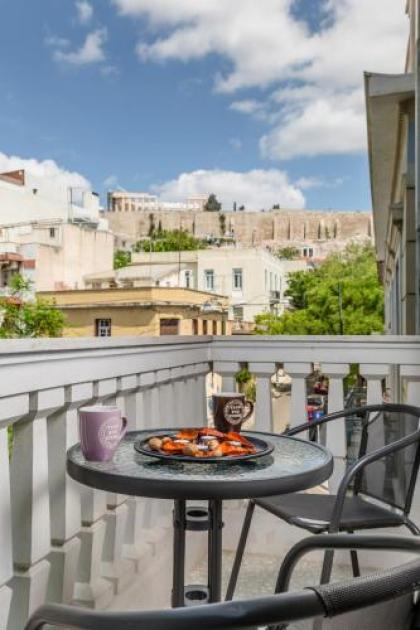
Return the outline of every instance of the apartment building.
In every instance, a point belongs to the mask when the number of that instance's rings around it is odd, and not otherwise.
[[[416,262],[416,219],[415,196],[416,172],[420,168],[415,162],[415,84],[414,80],[415,58],[415,1],[407,2],[407,10],[410,21],[410,33],[407,52],[405,72],[400,74],[378,74],[366,72],[365,77],[370,175],[374,227],[377,256],[380,273],[385,289],[386,331],[392,334],[414,334],[420,330],[416,325],[416,293],[419,283],[420,272]]]
[[[65,316],[65,324],[63,336],[70,337],[99,336],[99,337],[118,336],[208,335],[231,334],[232,323],[228,318],[228,301],[226,297],[212,293],[177,287],[143,287],[141,288],[115,288],[69,291],[50,291],[37,293],[41,297],[52,299]]]
[[[5,291],[12,276],[16,273],[21,273],[33,283],[33,291],[83,288],[85,275],[113,265],[114,238],[108,227],[108,222],[99,216],[99,197],[91,191],[67,188],[45,178],[36,178],[22,170],[0,174],[0,288]]]
[[[130,287],[149,286],[182,287],[208,292],[215,296],[219,294],[229,297],[229,318],[239,321],[253,322],[256,315],[264,311],[271,311],[280,315],[288,304],[285,294],[287,287],[287,276],[292,271],[307,268],[307,262],[303,260],[289,261],[281,260],[263,248],[241,248],[226,247],[193,251],[154,253],[133,253],[131,265],[115,271],[111,270],[85,276],[85,285],[97,288],[112,286]]]

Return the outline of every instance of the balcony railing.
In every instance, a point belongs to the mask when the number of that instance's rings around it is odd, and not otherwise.
[[[125,411],[131,428],[198,425],[207,421],[206,394],[211,374],[220,375],[224,391],[235,388],[235,374],[245,362],[256,379],[256,402],[255,425],[258,430],[273,430],[271,378],[280,363],[291,377],[290,420],[292,425],[301,422],[305,415],[307,377],[317,362],[329,379],[329,411],[343,408],[343,381],[353,363],[360,364],[360,373],[367,379],[367,403],[382,401],[382,381],[387,378],[391,398],[420,406],[420,340],[414,337],[176,337],[152,339],[8,340],[0,341],[0,630],[20,630],[31,611],[44,601],[76,602],[86,606],[104,607],[123,589],[145,562],[159,566],[159,540],[168,535],[170,523],[169,506],[148,500],[129,498],[78,486],[65,473],[65,451],[77,441],[77,408],[92,402],[116,403]],[[326,441],[340,466],[346,454],[345,424],[335,423],[328,427]]]

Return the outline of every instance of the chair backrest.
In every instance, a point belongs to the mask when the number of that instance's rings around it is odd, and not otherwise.
[[[420,440],[415,443],[391,454],[365,467],[356,477],[354,488],[354,493],[362,493],[400,509],[406,513],[410,511],[413,494],[420,462]],[[420,409],[406,405],[387,404],[375,407],[371,406],[366,408],[367,412],[362,419],[362,430],[359,457],[376,451],[401,439],[419,430],[420,422]]]

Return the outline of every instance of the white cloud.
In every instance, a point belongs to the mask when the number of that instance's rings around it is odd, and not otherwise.
[[[346,178],[342,177],[338,177],[329,179],[322,177],[308,176],[310,177],[302,177],[295,181],[294,185],[302,190],[305,190],[315,188],[336,188],[342,185]]]
[[[0,172],[4,172],[23,169],[30,174],[38,178],[45,179],[50,184],[60,186],[70,187],[91,188],[91,184],[84,176],[79,173],[66,170],[61,167],[53,160],[39,160],[32,158],[28,159],[15,156],[9,156],[0,152]]]
[[[66,38],[61,37],[53,35],[52,35],[45,37],[44,42],[46,46],[50,46],[56,48],[65,48],[69,46],[70,45],[70,41]]]
[[[239,172],[214,169],[216,170],[199,170],[180,174],[177,178],[153,187],[153,191],[160,195],[163,199],[184,201],[187,197],[197,195],[215,193],[222,203],[225,210],[231,210],[235,201],[239,205],[244,205],[249,210],[269,209],[277,203],[286,208],[304,208],[306,199],[300,189],[289,181],[287,174],[283,171],[275,169],[263,170],[253,170],[246,172]]]
[[[243,145],[242,141],[239,138],[233,137],[229,139],[229,143],[230,145],[233,149],[238,151],[241,150]]]
[[[115,189],[118,184],[118,176],[114,174],[112,174],[105,178],[103,182],[103,186],[108,190]]]
[[[85,25],[90,22],[93,16],[93,8],[91,4],[85,0],[79,0],[75,2],[77,12],[78,20],[80,24]]]
[[[321,11],[325,17],[317,32],[311,31],[303,19],[298,19],[292,11],[293,0],[264,0],[264,11],[256,0],[139,0],[113,0],[121,15],[147,19],[152,27],[150,37],[137,45],[137,53],[142,61],[196,60],[213,53],[222,56],[224,70],[215,79],[216,90],[231,94],[245,88],[270,88],[274,91],[263,103],[253,98],[237,99],[232,104],[231,109],[265,120],[271,127],[260,142],[264,156],[274,159],[287,159],[294,156],[356,152],[365,149],[365,120],[361,90],[363,71],[399,72],[403,69],[408,27],[403,0],[320,0]]]
[[[88,34],[84,43],[78,50],[66,52],[61,50],[55,50],[53,56],[56,61],[81,66],[104,61],[106,57],[104,51],[104,47],[107,37],[107,32],[106,28],[100,28]]]

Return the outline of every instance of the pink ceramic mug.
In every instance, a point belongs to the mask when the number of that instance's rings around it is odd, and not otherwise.
[[[120,409],[115,406],[107,406],[95,405],[81,408],[78,410],[79,418],[79,433],[81,449],[86,459],[93,461],[107,461],[111,460],[121,440],[125,435],[127,428],[127,422],[126,418],[122,417]]]

